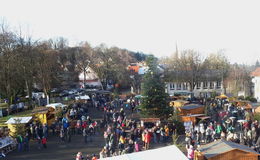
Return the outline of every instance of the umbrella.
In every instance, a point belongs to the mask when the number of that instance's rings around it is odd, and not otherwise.
[[[235,119],[237,117],[228,117],[231,119]]]
[[[142,95],[136,95],[135,98],[139,98],[138,99],[142,97]]]
[[[229,123],[231,123],[231,121],[232,120],[228,119],[224,122]]]
[[[221,95],[216,97],[216,98],[223,99],[227,99],[228,97],[226,95],[222,94]]]
[[[237,122],[242,123],[247,121],[248,120],[240,119],[242,120],[237,120]]]

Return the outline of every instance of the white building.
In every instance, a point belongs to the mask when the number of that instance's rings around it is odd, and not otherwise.
[[[254,98],[256,98],[259,103],[260,101],[260,68],[259,66],[256,70],[251,73],[252,80],[253,84],[253,90]]]
[[[195,97],[210,97],[214,94],[218,94],[219,95],[223,93],[224,91],[223,86],[221,81],[207,81],[198,83],[197,84],[192,92],[193,93]],[[168,82],[166,86],[166,91],[169,95],[184,94],[189,94],[190,92],[190,87],[189,83],[185,82]]]
[[[89,67],[88,67],[87,71],[86,69],[85,81],[86,84],[84,85],[93,86],[102,86],[101,82],[100,82],[99,78],[95,72]],[[83,86],[84,78],[84,74],[82,71],[79,75],[80,86],[82,86],[83,88],[84,84]]]

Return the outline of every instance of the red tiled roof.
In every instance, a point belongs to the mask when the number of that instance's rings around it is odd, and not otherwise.
[[[254,76],[256,76],[254,77],[259,76],[260,76],[260,67],[257,67],[259,68],[255,68],[257,69],[250,73],[252,74],[249,75]]]

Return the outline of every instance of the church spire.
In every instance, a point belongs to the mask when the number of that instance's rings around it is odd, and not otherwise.
[[[174,59],[178,59],[179,58],[178,51],[177,41],[175,45],[176,45],[176,50],[174,54]]]

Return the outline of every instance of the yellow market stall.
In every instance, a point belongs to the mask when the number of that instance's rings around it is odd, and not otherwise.
[[[49,126],[51,125],[54,120],[55,122],[55,109],[51,107],[39,107],[35,108],[32,112],[34,121],[37,121],[41,123],[42,124],[47,124]]]
[[[27,127],[26,125],[32,121],[32,117],[31,116],[29,117],[14,117],[10,118],[7,122],[5,122],[7,125],[9,130],[10,130],[9,134],[12,136],[14,136],[15,135],[17,131],[16,130],[16,126],[18,125],[22,125],[21,127],[25,128]]]

